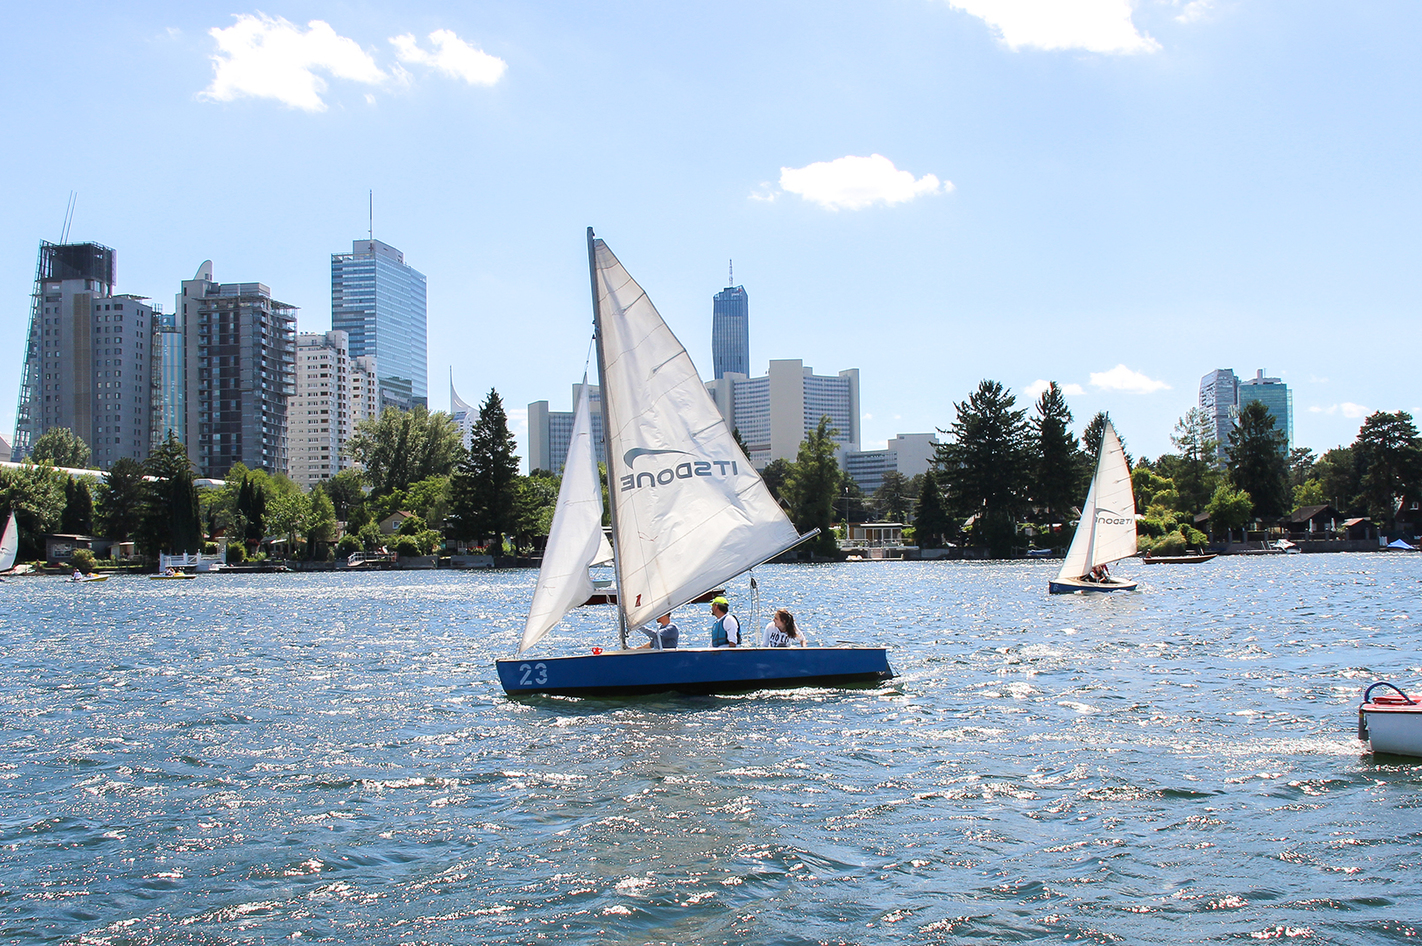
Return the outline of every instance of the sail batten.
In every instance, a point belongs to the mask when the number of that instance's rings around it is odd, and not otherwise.
[[[1075,535],[1056,580],[1080,579],[1099,565],[1106,565],[1137,553],[1136,513],[1129,471],[1122,444],[1109,420],[1104,427],[1100,452]]]

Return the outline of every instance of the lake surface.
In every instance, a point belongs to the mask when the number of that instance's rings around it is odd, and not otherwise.
[[[1137,594],[1047,597],[1051,563],[874,563],[758,569],[761,625],[773,606],[789,606],[816,640],[884,643],[899,677],[882,688],[623,700],[506,699],[491,661],[513,652],[536,575],[532,571],[216,576],[180,583],[127,578],[76,586],[51,577],[0,583],[0,942],[114,944],[327,942],[373,944],[540,943],[1202,943],[1276,940],[1346,944],[1416,943],[1422,934],[1422,761],[1373,759],[1355,737],[1359,691],[1377,677],[1422,689],[1422,556],[1359,554],[1218,559],[1199,566],[1120,566],[1143,582]],[[613,641],[610,608],[585,609],[538,652],[581,652]],[[678,613],[683,642],[705,641],[708,619],[700,606]],[[732,585],[735,610],[750,624],[752,604],[743,578]]]

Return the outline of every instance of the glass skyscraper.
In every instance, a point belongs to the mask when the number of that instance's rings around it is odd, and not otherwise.
[[[350,254],[333,254],[331,258],[332,298],[332,330],[347,332],[350,357],[375,356],[383,401],[405,408],[428,403],[426,276],[405,264],[402,252],[378,240],[354,240]]]
[[[749,376],[748,297],[742,285],[726,288],[714,296],[712,333],[713,379],[719,379],[729,372]]]
[[[1238,390],[1238,407],[1242,409],[1251,401],[1260,401],[1274,419],[1276,429],[1283,433],[1286,439],[1285,451],[1292,449],[1294,441],[1293,394],[1280,378],[1268,378],[1264,376],[1263,369],[1258,369],[1256,377],[1240,383]]]

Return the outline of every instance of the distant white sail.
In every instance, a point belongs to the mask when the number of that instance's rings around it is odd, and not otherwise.
[[[611,550],[602,529],[603,505],[592,436],[592,428],[586,383],[575,410],[573,429],[558,498],[532,603],[519,649],[520,654],[537,643],[569,611],[583,604],[593,593],[594,587],[588,573],[589,566],[611,558]]]
[[[642,290],[601,240],[592,242],[602,342],[602,402],[610,488],[613,496],[618,599],[629,627],[637,627],[798,544],[801,538],[735,441],[689,357]]]
[[[1098,565],[1104,565],[1133,555],[1137,553],[1136,512],[1129,470],[1122,445],[1109,420],[1105,425],[1096,470],[1081,510],[1081,517],[1074,537],[1058,575],[1057,580],[1082,578]]]
[[[17,556],[19,539],[16,518],[12,511],[0,542],[0,571],[7,571],[13,567]]]

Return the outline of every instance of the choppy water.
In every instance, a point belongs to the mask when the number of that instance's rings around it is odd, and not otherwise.
[[[129,578],[77,587],[52,578],[0,584],[0,939],[12,943],[992,943],[1293,941],[1360,944],[1417,942],[1422,925],[1422,763],[1373,761],[1354,737],[1360,687],[1378,676],[1419,683],[1422,556],[1337,555],[1221,559],[1199,567],[1122,567],[1144,579],[1137,595],[1047,597],[1050,564],[875,563],[759,570],[763,606],[788,605],[815,636],[887,643],[899,679],[878,690],[768,692],[731,697],[507,700],[490,661],[513,650],[534,573],[214,576],[177,584]],[[609,642],[598,608],[558,644],[571,651]],[[679,615],[684,640],[706,635],[699,608]]]

